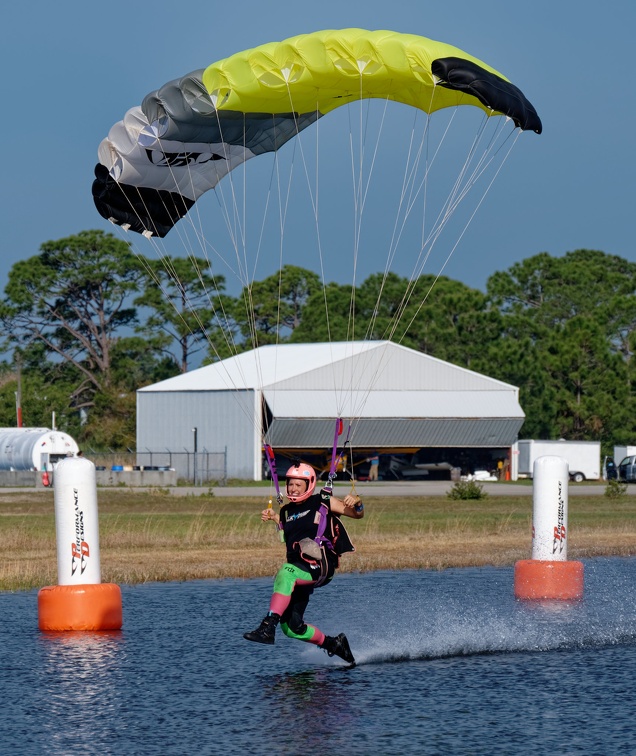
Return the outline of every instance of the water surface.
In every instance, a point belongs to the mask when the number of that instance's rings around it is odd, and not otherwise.
[[[0,685],[3,723],[0,738],[3,752],[43,754],[296,754],[345,752],[351,754],[636,754],[635,696],[636,664],[636,559],[598,559],[585,562],[585,596],[581,602],[515,602],[511,567],[341,575],[313,596],[306,617],[330,635],[346,631],[359,665],[353,670],[316,648],[279,636],[274,648],[244,642],[241,633],[256,626],[267,609],[271,580],[256,579],[123,586],[124,630],[116,633],[41,633],[37,628],[37,592],[0,594]]]

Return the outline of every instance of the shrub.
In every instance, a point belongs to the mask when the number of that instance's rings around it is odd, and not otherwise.
[[[627,482],[616,479],[609,479],[607,483],[604,493],[605,496],[611,499],[618,499],[625,495],[627,490]]]
[[[465,481],[460,480],[456,482],[446,494],[448,498],[455,500],[466,500],[483,499],[489,495],[483,490],[483,486],[479,483],[473,480]]]

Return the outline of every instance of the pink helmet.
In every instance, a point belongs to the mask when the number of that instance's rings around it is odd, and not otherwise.
[[[307,482],[307,488],[305,492],[299,495],[291,495],[287,493],[287,497],[291,502],[296,503],[301,502],[307,499],[313,494],[316,484],[316,474],[314,470],[310,465],[304,463],[300,463],[289,468],[286,474],[287,480],[292,479],[299,479]]]

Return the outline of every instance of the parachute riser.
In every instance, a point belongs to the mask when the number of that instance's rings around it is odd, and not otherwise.
[[[272,447],[268,444],[264,444],[265,455],[269,468],[272,480],[273,481],[276,493],[276,499],[279,506],[283,507],[283,496],[280,489],[274,453]]]
[[[340,453],[338,453],[338,439],[343,431],[343,422],[342,418],[337,418],[335,427],[333,444],[332,449],[332,455],[330,469],[328,475],[327,483],[323,489],[332,492],[333,488],[333,481],[336,476],[337,467],[342,459],[350,437],[351,429],[351,423],[349,423],[346,438]]]

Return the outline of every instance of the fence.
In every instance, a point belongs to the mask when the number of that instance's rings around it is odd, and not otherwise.
[[[84,456],[92,461],[98,469],[145,470],[176,470],[178,478],[192,483],[196,486],[214,484],[222,486],[227,485],[227,448],[221,452],[209,452],[205,450],[198,452],[187,451],[177,452],[168,450],[162,451],[156,451],[98,452],[88,449],[84,451]]]

